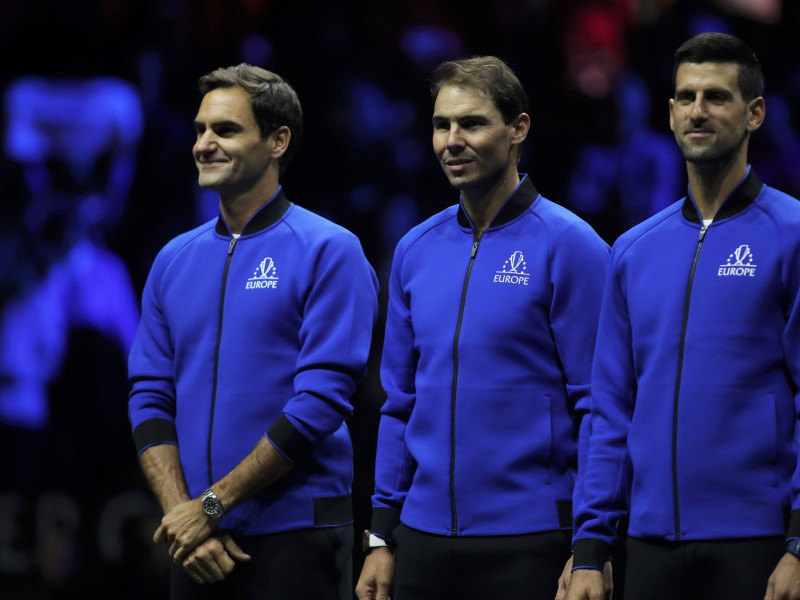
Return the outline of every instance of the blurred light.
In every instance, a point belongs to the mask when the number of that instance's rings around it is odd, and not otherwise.
[[[270,41],[261,36],[255,35],[250,35],[243,40],[241,44],[241,52],[243,57],[246,62],[253,65],[262,66],[269,63],[273,55],[273,47]]]
[[[405,30],[401,37],[401,46],[405,53],[419,65],[426,68],[438,62],[466,54],[466,49],[464,43],[452,30],[433,25],[415,25]]]

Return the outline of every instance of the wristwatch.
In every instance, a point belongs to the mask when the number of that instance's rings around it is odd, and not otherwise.
[[[214,492],[209,487],[201,496],[201,502],[204,513],[210,517],[215,518],[219,518],[223,516],[224,510],[221,502]]]
[[[787,541],[786,546],[786,552],[791,554],[800,559],[800,538],[794,538]]]
[[[362,534],[362,550],[365,556],[369,554],[374,549],[378,547],[386,547],[393,551],[394,545],[387,540],[369,531],[364,531]]]

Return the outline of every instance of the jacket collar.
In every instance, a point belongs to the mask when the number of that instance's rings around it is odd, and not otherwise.
[[[753,203],[764,185],[751,167],[748,167],[748,173],[724,201],[714,216],[714,221],[721,220],[735,215],[743,211]],[[689,222],[700,224],[701,220],[700,214],[691,196],[691,191],[689,191],[682,206],[682,214]]]
[[[517,218],[531,206],[538,196],[538,192],[526,174],[522,174],[522,180],[492,221],[489,228],[496,227],[507,223]],[[460,226],[471,229],[475,229],[474,228],[464,208],[462,200],[460,201],[457,215],[457,219]]]
[[[283,191],[282,185],[280,186],[276,194],[261,207],[250,219],[245,225],[242,231],[242,235],[252,234],[263,230],[269,227],[278,221],[288,209],[290,204]],[[215,228],[216,233],[228,237],[232,234],[220,213]]]

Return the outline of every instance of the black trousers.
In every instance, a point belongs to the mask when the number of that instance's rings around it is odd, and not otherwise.
[[[785,543],[782,537],[747,538],[728,540],[685,542],[664,542],[629,537],[627,541],[627,561],[624,599],[629,600],[762,600],[766,592],[768,578],[785,552]]]
[[[353,596],[352,569],[353,527],[347,526],[313,528],[272,534],[240,537],[234,540],[253,559],[249,562],[238,562],[233,572],[221,582],[197,584],[185,572],[182,567],[173,564],[171,568],[171,600],[309,600],[350,600]]]
[[[557,589],[557,581],[570,555],[570,546],[567,536],[560,530],[534,534],[476,537],[451,537],[429,534],[401,525],[393,532],[397,546],[396,557],[394,600],[553,600]]]

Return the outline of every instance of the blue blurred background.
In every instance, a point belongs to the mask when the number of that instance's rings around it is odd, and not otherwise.
[[[198,189],[191,152],[194,136],[192,121],[200,101],[195,80],[211,69],[247,61],[278,72],[297,89],[305,110],[305,138],[283,181],[290,199],[356,232],[385,289],[392,247],[411,226],[457,200],[435,162],[430,146],[429,73],[439,61],[479,54],[499,55],[516,71],[528,93],[532,126],[519,169],[530,174],[540,193],[584,216],[607,241],[685,194],[685,170],[667,125],[673,51],[687,38],[702,31],[724,31],[743,37],[762,59],[767,82],[767,120],[751,142],[751,160],[764,182],[800,197],[800,3],[777,0],[500,0],[472,3],[448,0],[362,0],[278,2],[274,0],[1,0],[0,41],[4,63],[0,73],[3,108],[0,202],[0,596],[4,599],[111,598],[167,598],[167,552],[149,541],[161,515],[137,467],[127,419],[126,355],[139,318],[139,298],[153,257],[166,240],[216,215],[217,198]],[[377,325],[369,375],[358,389],[351,426],[356,453],[356,530],[367,527],[378,410],[384,398],[377,378],[383,323]]]

